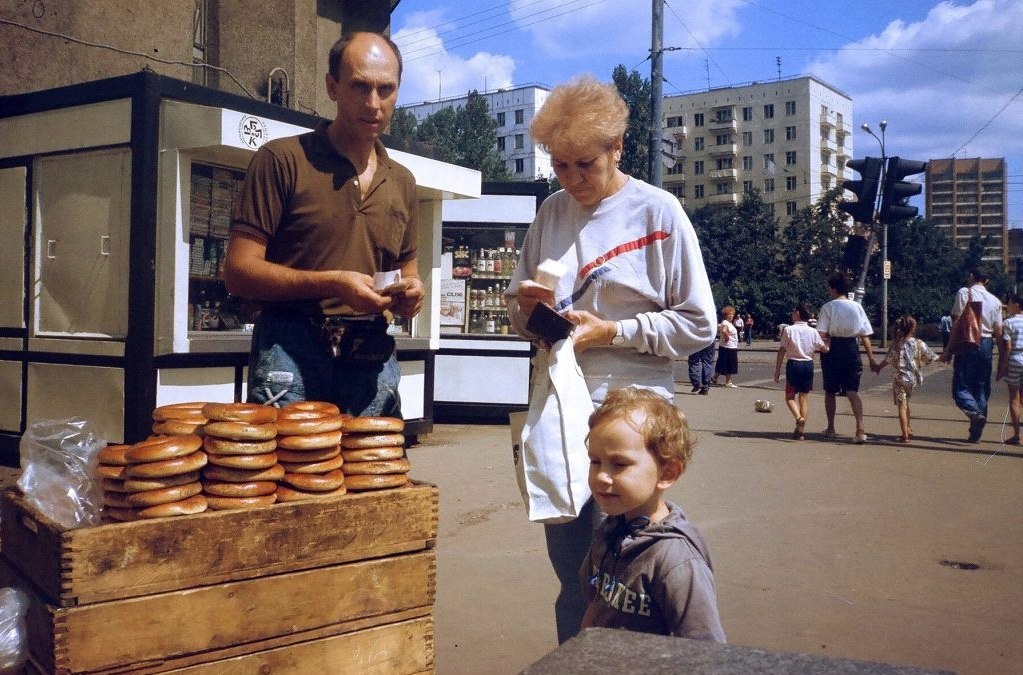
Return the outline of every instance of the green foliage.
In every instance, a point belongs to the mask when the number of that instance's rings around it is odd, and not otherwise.
[[[624,139],[623,151],[619,166],[624,173],[645,181],[649,179],[649,134],[651,115],[651,86],[649,80],[641,77],[636,71],[627,71],[624,65],[618,65],[613,69],[612,80],[625,101],[630,111],[629,121]]]
[[[417,123],[415,116],[411,111],[397,107],[394,111],[387,133],[393,139],[402,147],[407,149],[415,139],[415,134]]]
[[[496,149],[497,135],[497,122],[491,115],[485,98],[474,90],[469,93],[466,106],[441,108],[416,126],[414,116],[408,111],[396,110],[391,123],[391,137],[418,141],[429,147],[435,159],[480,171],[484,181],[508,180],[510,176]]]

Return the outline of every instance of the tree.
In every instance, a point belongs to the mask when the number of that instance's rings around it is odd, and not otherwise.
[[[415,139],[417,123],[415,116],[411,111],[401,108],[395,108],[387,133],[399,146],[405,149],[410,148],[412,143]]]
[[[456,163],[459,153],[457,148],[458,136],[458,124],[456,108],[445,107],[430,115],[423,120],[416,129],[416,139],[431,148],[435,159],[443,162]]]
[[[505,163],[497,154],[497,122],[490,114],[486,99],[473,89],[469,94],[466,106],[457,110],[458,131],[460,136],[458,164],[479,170],[484,181],[508,180],[509,176]]]
[[[651,116],[651,86],[649,80],[643,78],[634,70],[630,72],[621,63],[613,69],[612,80],[629,108],[630,114],[624,141],[622,156],[619,165],[620,169],[627,174],[642,180],[649,180],[649,132]]]

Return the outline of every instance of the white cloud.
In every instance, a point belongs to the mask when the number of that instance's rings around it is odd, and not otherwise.
[[[399,99],[401,105],[437,99],[439,94],[443,97],[462,96],[474,89],[480,91],[513,85],[515,62],[512,57],[480,51],[467,58],[459,56],[447,48],[440,34],[434,26],[443,26],[444,16],[438,11],[411,14],[404,24],[392,33],[392,39],[401,47],[404,63],[404,70]]]
[[[868,37],[810,65],[809,71],[852,96],[857,127],[862,122],[888,121],[887,154],[922,159],[946,157],[955,152],[957,157],[1008,157],[1010,173],[1018,172],[1023,154],[1023,95],[997,114],[1023,87],[1023,60],[1019,44],[1023,29],[1023,4],[1015,0],[981,0],[967,5],[948,2],[939,3],[919,22],[892,21],[880,34]],[[874,141],[858,133],[856,156],[877,153]]]

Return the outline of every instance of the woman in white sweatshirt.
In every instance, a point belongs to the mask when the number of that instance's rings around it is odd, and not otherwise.
[[[713,344],[716,336],[715,308],[696,234],[677,197],[623,173],[619,168],[629,111],[615,87],[585,76],[554,89],[530,126],[533,138],[550,152],[554,171],[563,189],[545,199],[525,237],[519,262],[506,292],[510,322],[521,337],[536,339],[525,327],[537,303],[546,303],[576,324],[572,335],[578,362],[594,402],[600,404],[609,390],[631,385],[650,387],[670,399],[675,395],[672,362]],[[589,547],[594,519],[592,500],[577,519],[564,525],[545,525],[549,555],[562,586],[555,608],[560,642],[576,634],[586,604],[577,582],[578,568]],[[552,289],[533,282],[538,265],[548,258],[560,262],[568,271]]]

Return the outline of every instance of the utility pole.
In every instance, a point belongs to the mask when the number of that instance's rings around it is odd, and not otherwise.
[[[662,94],[663,72],[663,6],[664,0],[652,0],[652,32],[651,55],[651,112],[649,140],[649,183],[660,189],[662,185],[663,168],[662,153],[662,133],[663,101]]]

